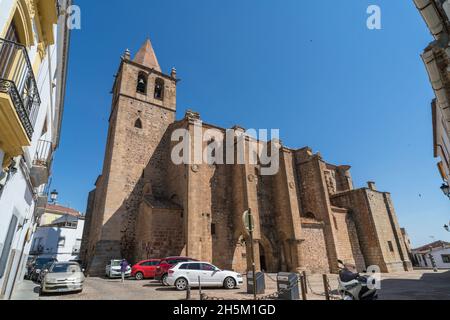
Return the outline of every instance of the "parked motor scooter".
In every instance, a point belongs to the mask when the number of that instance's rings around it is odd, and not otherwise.
[[[370,284],[371,278],[366,275],[361,276],[360,274],[352,271],[340,260],[338,260],[339,272],[339,279],[338,277],[339,286],[338,291],[341,296],[343,300],[377,300],[378,298],[377,290],[375,287],[371,287]]]

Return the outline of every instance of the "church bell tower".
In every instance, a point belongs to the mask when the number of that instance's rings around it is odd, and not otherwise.
[[[144,169],[146,179],[150,182],[154,193],[158,193],[161,188],[161,171],[157,169],[157,164],[164,160],[164,148],[160,146],[167,141],[164,137],[169,126],[175,121],[176,107],[176,88],[177,82],[175,68],[170,75],[162,72],[150,40],[146,40],[133,59],[128,49],[124,54],[114,84],[108,135],[102,174],[96,183],[95,200],[92,213],[91,234],[95,234],[95,243],[90,243],[91,259],[89,270],[92,274],[104,272],[105,263],[111,259],[126,258],[132,249],[134,236],[133,219],[137,212],[144,182]]]

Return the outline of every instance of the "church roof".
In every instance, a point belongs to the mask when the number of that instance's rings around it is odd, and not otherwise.
[[[151,43],[150,39],[147,39],[135,56],[133,62],[137,63],[146,67],[154,69],[160,72],[161,72],[161,69]]]

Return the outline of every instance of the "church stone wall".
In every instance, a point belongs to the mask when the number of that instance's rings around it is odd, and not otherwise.
[[[410,262],[407,256],[403,254],[403,248],[397,244],[396,237],[396,233],[400,233],[395,226],[396,222],[396,217],[394,212],[391,220],[385,200],[385,194],[380,192],[367,189],[359,189],[334,196],[332,200],[334,205],[347,208],[351,210],[357,227],[359,241],[365,260],[367,266],[375,265],[380,267],[382,272],[394,272],[408,270]]]
[[[335,231],[336,242],[337,246],[338,258],[346,263],[355,265],[358,271],[361,272],[366,269],[364,258],[359,245],[358,236],[356,232],[356,227],[352,218],[347,209],[332,207],[333,215],[333,227]]]
[[[153,258],[162,258],[170,256],[177,256],[181,255],[185,244],[184,239],[182,209],[165,209],[153,208],[146,203],[142,203],[137,219],[136,230],[136,234],[137,238],[135,252],[135,262]]]
[[[302,229],[304,241],[302,242],[301,247],[303,259],[303,267],[308,271],[314,273],[328,273],[330,269],[328,261],[326,245],[324,233],[324,224],[315,220],[306,219],[302,219]]]

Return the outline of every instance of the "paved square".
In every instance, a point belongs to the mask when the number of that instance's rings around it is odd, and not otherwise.
[[[51,295],[39,297],[39,286],[29,281],[22,283],[12,298],[16,300],[142,300],[181,300],[186,298],[186,292],[179,292],[170,287],[163,287],[157,282],[150,280],[139,281],[133,280],[128,280],[123,283],[119,280],[96,278],[87,278],[83,293],[76,294]],[[381,284],[382,288],[379,292],[379,300],[450,300],[450,271],[442,271],[435,273],[430,270],[417,270],[408,273],[385,274]],[[231,300],[250,300],[254,297],[246,293],[246,285],[234,290],[214,289],[203,289],[203,293],[210,297]],[[309,275],[308,280],[308,300],[324,300],[322,275]],[[266,275],[266,296],[276,292],[276,274]],[[330,285],[334,291],[337,287],[337,275],[329,275]],[[199,289],[193,289],[191,295],[192,299],[199,300]]]

